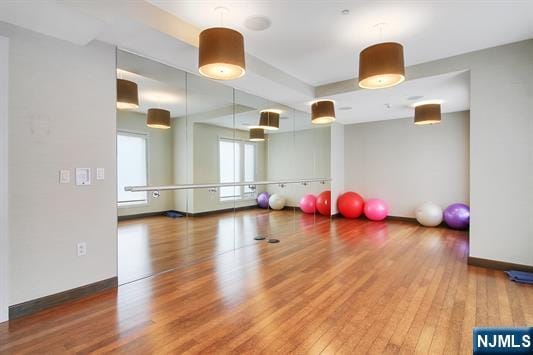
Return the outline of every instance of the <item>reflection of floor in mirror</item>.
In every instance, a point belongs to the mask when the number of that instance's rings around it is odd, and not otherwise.
[[[223,253],[235,251],[234,249],[259,243],[253,238],[259,235],[283,240],[285,236],[289,235],[299,228],[306,228],[325,221],[330,221],[327,217],[302,214],[298,209],[290,208],[278,211],[254,208],[229,212],[213,213],[196,217],[170,218],[162,216],[150,217],[127,220],[119,222],[118,228],[119,268],[119,283],[122,284],[188,264]]]
[[[468,238],[467,233],[441,228],[428,228],[402,221],[371,222],[366,220],[322,219],[314,226],[308,216],[284,212],[253,211],[240,211],[234,225],[231,214],[196,218],[188,227],[192,235],[185,237],[183,220],[155,218],[145,221],[144,227],[154,239],[145,241],[144,258],[155,255],[158,261],[151,265],[171,265],[182,257],[193,255],[198,261],[174,270],[127,284],[106,292],[8,323],[0,324],[0,353],[86,353],[90,352],[153,353],[339,353],[343,354],[366,353],[472,353],[472,326],[533,325],[533,291],[531,287],[509,282],[503,272],[467,266]],[[236,238],[235,245],[251,244],[213,257],[208,256],[233,246],[223,238],[235,228],[239,230],[274,232],[281,241],[278,245],[252,241],[252,235]],[[121,230],[135,227],[135,221],[121,223]],[[141,251],[131,253],[140,259]]]

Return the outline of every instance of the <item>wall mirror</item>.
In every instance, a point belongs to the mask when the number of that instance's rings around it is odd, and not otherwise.
[[[231,257],[261,252],[269,242],[282,242],[297,230],[311,230],[318,222],[329,218],[314,211],[302,212],[298,204],[304,196],[329,190],[330,162],[330,127],[313,125],[308,113],[233,88],[123,51],[117,51],[117,79],[133,82],[137,85],[138,107],[117,110],[117,155],[118,177],[117,190],[119,262],[119,282],[124,283],[146,277],[190,263],[199,262],[215,257],[224,260]],[[158,191],[124,191],[127,186],[151,187]],[[320,181],[305,182],[305,180],[324,179]]]

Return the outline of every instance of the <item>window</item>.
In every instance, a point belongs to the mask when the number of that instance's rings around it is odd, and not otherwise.
[[[256,144],[230,139],[219,139],[219,179],[220,183],[244,182],[251,182],[255,181],[255,176]],[[226,201],[247,198],[252,198],[255,192],[247,186],[231,186],[220,188],[220,201]]]
[[[147,185],[147,136],[143,134],[139,134],[123,132],[119,132],[117,136],[117,165],[118,187],[117,199],[119,207],[126,206],[143,204],[147,204],[147,192],[128,192],[124,190],[124,186],[143,186]]]

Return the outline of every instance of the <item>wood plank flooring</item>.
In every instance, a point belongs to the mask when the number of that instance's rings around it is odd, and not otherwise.
[[[372,222],[363,220],[328,219],[284,211],[252,211],[240,211],[235,222],[226,215],[214,215],[182,221],[158,218],[143,220],[150,236],[148,252],[158,261],[147,262],[139,269],[124,269],[124,277],[136,277],[146,271],[154,272],[172,265],[177,269],[123,285],[111,291],[8,323],[0,324],[0,353],[123,353],[134,354],[157,353],[307,353],[315,354],[398,353],[466,354],[472,351],[472,326],[533,325],[533,287],[511,283],[499,272],[466,265],[468,242],[466,233],[440,228],[426,228],[405,222]],[[252,240],[256,233],[270,233],[282,240],[278,245]],[[135,226],[129,222],[120,227]]]

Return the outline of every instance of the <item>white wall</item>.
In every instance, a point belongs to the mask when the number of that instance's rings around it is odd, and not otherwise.
[[[117,272],[116,193],[116,122],[115,51],[114,47],[97,42],[84,46],[78,46],[0,23],[0,35],[10,37],[9,136],[9,203],[10,304],[15,304],[116,276]],[[72,179],[76,166],[93,168],[93,184],[85,187],[58,183],[58,169],[70,169]],[[87,256],[76,256],[76,244],[81,241],[87,242]],[[106,178],[103,182],[94,180],[94,172],[97,167],[105,168]]]
[[[471,213],[470,236],[470,256],[527,265],[533,265],[533,169],[533,117],[531,111],[531,105],[533,101],[533,39],[519,42],[422,64],[408,68],[407,77],[419,77],[470,68],[471,101],[470,114],[470,190]]]
[[[331,152],[330,157],[331,171],[331,214],[334,215],[338,213],[336,201],[341,194],[345,192],[345,126],[338,123],[333,123],[331,126]]]
[[[306,178],[315,178],[330,177],[330,151],[330,142],[331,138],[330,127],[314,127],[316,128],[290,132],[268,134],[267,174],[267,180],[280,180]],[[277,193],[283,195],[286,199],[286,206],[297,207],[299,204],[299,200],[307,193],[317,194],[323,191],[330,189],[330,183],[323,184],[317,183],[312,183],[307,186],[299,184],[290,184],[283,188],[276,185],[268,185],[268,191],[270,194]]]
[[[148,185],[154,186],[169,185],[173,185],[174,165],[173,133],[171,129],[163,129],[151,128],[146,125],[146,114],[129,111],[117,110],[117,129],[130,132],[146,134],[148,138]],[[125,216],[146,213],[166,211],[174,209],[174,194],[168,191],[161,193],[160,198],[154,199],[148,192],[148,204],[144,205],[126,206],[118,208],[118,216]]]
[[[399,119],[348,125],[345,126],[345,149],[344,154],[345,184],[346,190],[358,192],[365,198],[382,198],[389,203],[389,216],[413,217],[416,206],[429,200],[444,208],[455,202],[469,203],[469,116],[468,112],[442,114],[442,122],[437,125],[418,126],[413,124],[413,118]]]
[[[9,294],[8,290],[9,282],[9,258],[8,250],[9,246],[8,239],[8,80],[9,42],[8,38],[0,36],[0,322],[6,321],[8,317]]]

